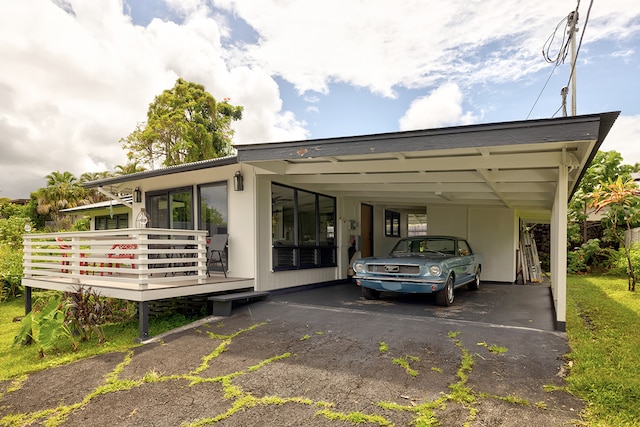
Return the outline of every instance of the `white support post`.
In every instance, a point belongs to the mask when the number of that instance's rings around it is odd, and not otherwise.
[[[566,288],[567,266],[567,251],[566,244],[567,240],[568,186],[568,167],[563,165],[559,167],[558,185],[552,211],[551,236],[551,278],[552,290],[555,308],[556,319],[556,329],[560,331],[566,331]]]

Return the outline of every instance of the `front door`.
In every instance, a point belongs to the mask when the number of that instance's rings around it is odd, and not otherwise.
[[[373,206],[364,204],[361,204],[361,246],[360,250],[363,257],[368,257],[373,256]]]

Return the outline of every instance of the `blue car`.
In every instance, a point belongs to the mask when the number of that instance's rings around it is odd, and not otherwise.
[[[420,236],[400,239],[387,257],[374,257],[358,259],[353,262],[354,279],[357,285],[361,286],[363,295],[367,299],[377,299],[381,292],[412,293],[434,293],[439,306],[450,306],[454,300],[454,289],[465,285],[471,290],[479,290],[482,261],[482,254],[474,253],[466,239],[450,236]]]

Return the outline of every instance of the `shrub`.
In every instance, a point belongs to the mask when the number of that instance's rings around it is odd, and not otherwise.
[[[600,272],[610,270],[615,263],[612,256],[617,252],[608,248],[600,248],[600,239],[591,239],[573,251],[568,252],[567,257],[567,271],[570,273],[587,273],[596,271]]]
[[[622,248],[616,251],[612,251],[611,260],[611,267],[608,272],[613,275],[620,276],[627,276],[627,259],[624,250]],[[636,269],[640,268],[640,243],[634,243],[631,248],[631,261],[633,265]]]
[[[23,288],[21,284],[23,273],[23,252],[21,248],[19,249],[10,248],[7,244],[0,243],[0,301],[18,297],[23,294]]]

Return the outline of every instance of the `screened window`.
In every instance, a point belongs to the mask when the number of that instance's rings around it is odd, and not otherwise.
[[[99,216],[95,216],[95,230],[104,230],[121,229],[128,228],[129,225],[128,220],[128,213],[123,214]]]
[[[193,217],[192,194],[191,188],[185,189],[178,189],[170,190],[149,194],[147,206],[147,211],[150,217],[150,227],[155,228],[180,229],[194,229]]]
[[[336,210],[336,202],[334,198],[303,190],[274,183],[272,187],[272,234],[273,256],[273,269],[278,270],[323,267],[336,266],[335,226]]]

